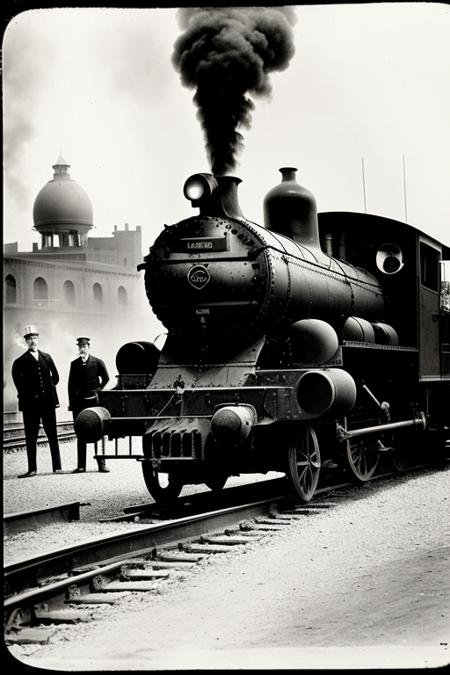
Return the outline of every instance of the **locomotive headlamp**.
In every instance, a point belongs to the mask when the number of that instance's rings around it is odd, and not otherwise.
[[[404,267],[403,254],[400,248],[396,244],[388,243],[384,243],[378,250],[376,256],[376,264],[379,270],[385,274],[391,275],[400,271]]]
[[[217,186],[218,185],[216,180],[212,174],[195,174],[186,180],[183,190],[185,197],[195,205],[195,203],[210,197]]]

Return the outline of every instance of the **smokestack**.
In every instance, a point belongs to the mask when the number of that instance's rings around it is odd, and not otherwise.
[[[200,204],[200,215],[205,216],[221,216],[227,218],[236,218],[246,220],[241,211],[238,199],[238,194],[237,187],[242,182],[240,178],[233,176],[215,176],[218,186],[214,191],[210,199],[203,204]]]
[[[244,127],[249,128],[251,124],[251,115],[254,105],[248,94],[258,97],[270,96],[269,72],[286,69],[294,53],[292,25],[297,21],[292,7],[260,7],[216,8],[206,7],[202,8],[181,8],[178,14],[184,32],[176,41],[172,58],[175,68],[180,72],[182,85],[196,89],[193,99],[198,109],[198,116],[203,128],[212,171],[217,177],[235,169],[236,155],[243,147],[243,138],[238,129]]]

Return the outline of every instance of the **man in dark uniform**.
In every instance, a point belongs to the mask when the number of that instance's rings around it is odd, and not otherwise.
[[[59,406],[56,387],[59,381],[59,375],[52,358],[49,354],[38,350],[38,338],[39,334],[34,326],[26,326],[24,337],[27,343],[28,349],[24,354],[15,360],[12,366],[12,377],[18,393],[19,408],[22,412],[25,432],[28,467],[28,471],[18,476],[20,478],[35,476],[37,471],[37,440],[41,420],[49,443],[54,473],[61,473],[61,460],[57,432],[55,408]]]
[[[97,392],[105,387],[109,380],[109,376],[104,361],[90,354],[90,337],[78,337],[77,343],[80,356],[71,362],[68,383],[69,408],[72,412],[74,421],[80,412],[86,408],[97,405],[98,401]],[[77,438],[77,467],[72,473],[86,472],[86,442]],[[106,467],[105,460],[97,457],[98,468],[99,472],[110,472]]]

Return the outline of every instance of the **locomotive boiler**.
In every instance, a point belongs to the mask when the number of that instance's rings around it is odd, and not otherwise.
[[[168,329],[172,347],[191,354],[212,361],[234,353],[265,335],[286,332],[298,320],[314,317],[328,322],[339,330],[343,321],[351,314],[374,320],[380,317],[383,309],[383,295],[377,280],[369,273],[327,256],[320,250],[315,202],[311,194],[296,184],[291,177],[292,170],[283,169],[284,179],[282,186],[290,186],[281,198],[276,193],[266,198],[266,228],[247,221],[240,211],[237,198],[238,179],[231,177],[194,176],[185,184],[185,194],[200,211],[198,218],[190,218],[165,229],[157,239],[144,266],[146,291],[154,313]]]
[[[157,502],[177,497],[185,483],[204,483],[213,489],[221,489],[231,474],[284,471],[298,497],[308,502],[316,490],[321,470],[341,468],[362,482],[371,479],[382,453],[390,453],[399,468],[405,448],[429,431],[444,444],[450,424],[445,403],[450,379],[448,357],[448,314],[437,304],[439,331],[432,339],[423,329],[427,318],[421,316],[426,298],[426,313],[436,308],[417,279],[418,267],[440,286],[440,262],[449,250],[407,225],[375,217],[345,218],[345,214],[326,214],[320,227],[314,195],[297,183],[294,168],[281,168],[282,180],[264,199],[264,227],[248,220],[241,213],[237,192],[240,178],[197,173],[186,181],[183,194],[200,213],[163,229],[142,264],[146,293],[153,312],[167,329],[167,339],[161,352],[147,340],[125,344],[117,351],[118,384],[114,389],[100,392],[99,406],[81,412],[75,423],[76,432],[89,442],[128,436],[142,438],[141,448],[122,453],[117,449],[106,457],[133,457],[141,461],[145,483]],[[434,342],[440,357],[438,373],[429,368],[434,357],[422,355]]]

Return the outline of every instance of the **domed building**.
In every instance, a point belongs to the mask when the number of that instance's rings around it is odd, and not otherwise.
[[[40,191],[35,200],[33,211],[33,216],[35,228],[42,236],[42,249],[50,249],[58,246],[62,248],[72,248],[86,245],[88,232],[93,226],[93,211],[92,204],[84,188],[71,178],[68,170],[70,166],[61,155],[54,166],[54,177]]]
[[[91,232],[94,227],[93,205],[85,189],[68,174],[70,166],[61,155],[53,166],[53,178],[47,182],[37,194],[33,209],[34,230],[40,234],[40,243],[34,243],[32,251],[24,252],[18,250],[17,243],[4,245],[4,409],[10,411],[17,410],[16,393],[10,375],[12,361],[26,348],[23,338],[23,328],[27,323],[36,325],[40,333],[40,348],[52,354],[61,377],[58,394],[63,401],[66,395],[65,383],[70,361],[77,356],[75,341],[77,336],[88,335],[92,341],[92,352],[105,360],[113,383],[115,370],[115,355],[122,343],[138,339],[150,340],[161,331],[161,326],[153,316],[145,294],[143,277],[137,270],[137,265],[142,262],[141,226],[131,230],[127,223],[122,230],[115,225],[111,237],[92,237]]]

